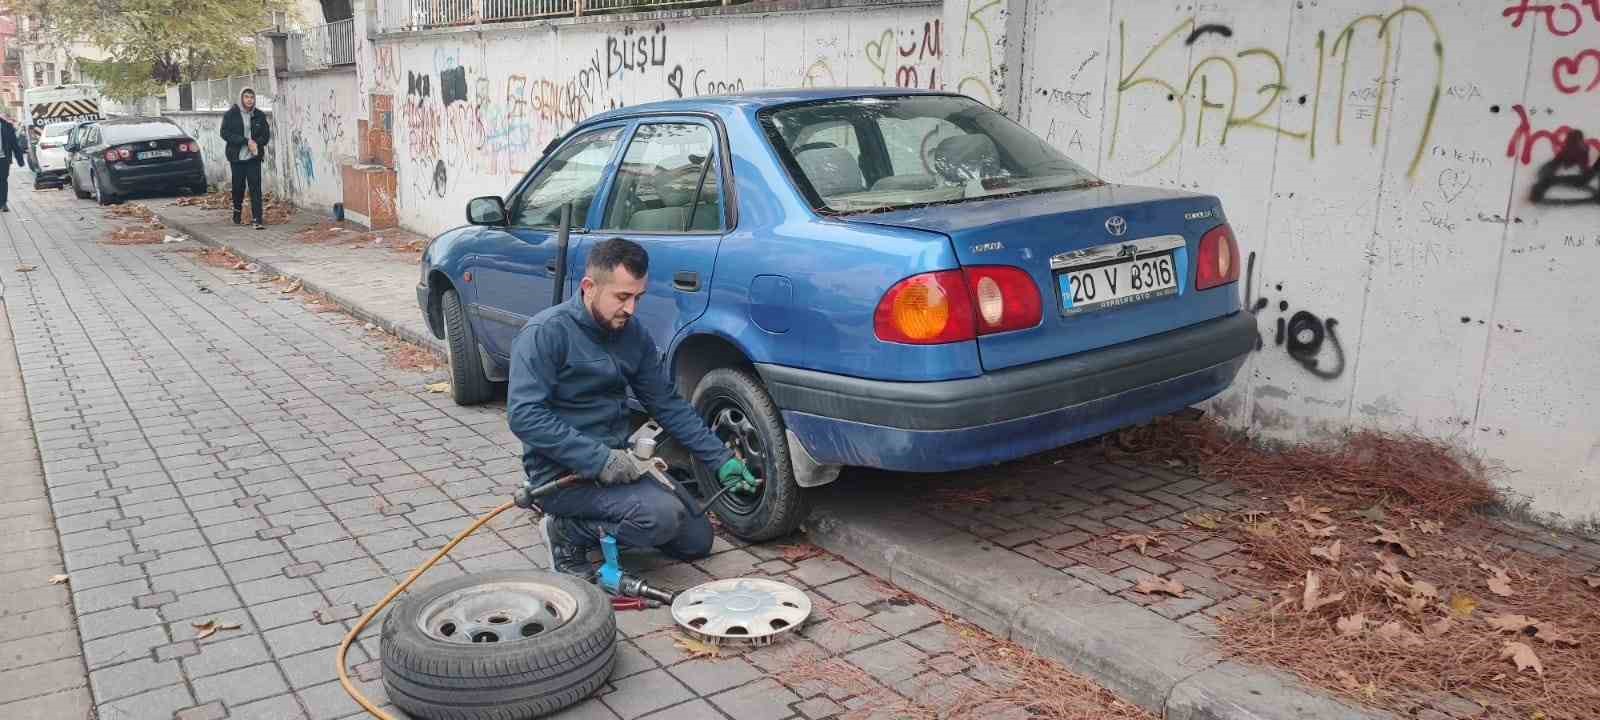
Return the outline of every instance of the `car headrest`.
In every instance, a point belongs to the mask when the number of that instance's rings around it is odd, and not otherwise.
[[[670,170],[659,167],[653,178],[654,189],[665,207],[682,207],[693,203],[698,180],[700,176],[700,168],[695,165],[687,165]]]
[[[933,169],[950,182],[964,183],[974,178],[990,177],[998,173],[1000,166],[998,152],[993,140],[985,135],[966,134],[947,138],[936,145],[931,156]]]
[[[857,161],[847,150],[837,147],[826,147],[805,150],[796,154],[796,160],[818,194],[828,196],[859,192],[866,189],[865,178]]]

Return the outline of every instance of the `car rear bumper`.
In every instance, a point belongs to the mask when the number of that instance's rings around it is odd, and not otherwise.
[[[164,164],[159,167],[112,167],[106,178],[108,184],[113,192],[121,193],[136,190],[165,188],[196,183],[205,184],[205,175],[203,163],[198,159]]]
[[[1030,455],[1169,413],[1216,395],[1230,384],[1257,340],[1253,315],[1239,313],[1112,347],[969,379],[924,383],[874,381],[771,365],[757,365],[787,424],[818,462],[921,472],[956,470]]]

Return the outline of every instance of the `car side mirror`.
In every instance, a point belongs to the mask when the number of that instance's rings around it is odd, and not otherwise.
[[[495,196],[483,196],[470,199],[466,209],[467,220],[470,224],[479,225],[504,225],[506,221],[506,210],[502,198]]]
[[[65,151],[69,153],[77,152],[80,148],[80,145],[76,143],[68,143],[64,145]]]

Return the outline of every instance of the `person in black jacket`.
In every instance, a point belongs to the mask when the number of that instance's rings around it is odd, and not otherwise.
[[[224,116],[220,133],[225,142],[225,151],[231,167],[232,181],[232,220],[236,225],[241,223],[242,202],[247,185],[250,196],[252,218],[256,229],[263,229],[261,182],[261,168],[264,149],[272,137],[267,116],[255,107],[255,93],[250,87],[241,91],[238,104],[231,107]]]
[[[8,117],[0,116],[0,212],[9,212],[8,204],[10,163],[14,161],[19,167],[24,166],[24,153],[18,141],[16,129]]]

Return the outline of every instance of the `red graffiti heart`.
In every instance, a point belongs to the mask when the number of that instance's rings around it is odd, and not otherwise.
[[[1552,77],[1554,86],[1563,94],[1575,94],[1581,91],[1586,92],[1600,89],[1600,49],[1586,49],[1572,56],[1557,58],[1552,67]],[[1595,59],[1593,78],[1586,87],[1580,87],[1582,78],[1578,77],[1582,70],[1584,60]],[[1569,78],[1579,79],[1580,85],[1570,85],[1565,81]]]

